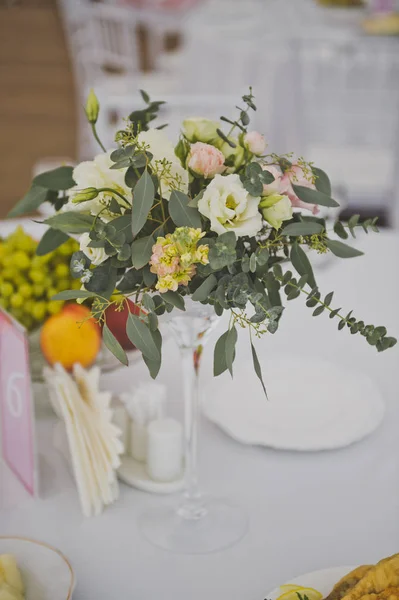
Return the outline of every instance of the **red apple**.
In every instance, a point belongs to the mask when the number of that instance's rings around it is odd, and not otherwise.
[[[126,324],[129,313],[130,312],[135,315],[140,315],[140,308],[130,300],[126,299],[129,304],[129,309],[126,302],[124,302],[122,310],[118,310],[119,306],[113,304],[105,310],[105,317],[106,323],[109,328],[124,350],[133,350],[135,347],[129,339],[126,332]]]

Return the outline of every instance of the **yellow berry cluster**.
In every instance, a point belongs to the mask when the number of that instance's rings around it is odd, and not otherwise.
[[[80,280],[74,280],[70,277],[69,264],[72,254],[78,249],[78,243],[71,239],[52,252],[44,256],[36,256],[36,250],[38,243],[19,226],[9,237],[0,241],[0,306],[4,308],[30,331],[39,326],[48,316],[58,313],[63,306],[63,302],[50,300],[56,293],[68,289],[80,288]]]

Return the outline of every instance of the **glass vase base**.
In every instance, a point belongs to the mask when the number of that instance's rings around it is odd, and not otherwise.
[[[248,531],[248,517],[243,509],[222,499],[211,498],[205,503],[206,510],[197,518],[183,518],[176,510],[176,506],[170,506],[156,507],[149,509],[142,514],[139,520],[139,525],[142,533],[147,540],[157,547],[171,552],[183,554],[206,554],[227,549],[240,541]]]

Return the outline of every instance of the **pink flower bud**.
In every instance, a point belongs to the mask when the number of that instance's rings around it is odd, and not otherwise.
[[[197,142],[191,146],[187,164],[192,171],[208,179],[213,177],[217,174],[222,173],[225,169],[224,164],[225,158],[222,152],[213,146],[212,145],[200,142]]]
[[[257,156],[261,156],[265,151],[266,147],[266,143],[265,139],[263,135],[256,131],[252,131],[245,134],[244,139],[244,144],[247,149],[253,154]]]

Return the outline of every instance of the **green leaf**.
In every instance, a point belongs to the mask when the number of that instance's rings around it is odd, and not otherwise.
[[[255,253],[256,255],[256,260],[258,264],[258,265],[262,266],[266,265],[268,261],[270,256],[269,252],[267,248],[264,248],[258,247]]]
[[[183,226],[187,226],[195,228],[201,228],[201,216],[197,209],[189,206],[188,205],[190,201],[189,197],[185,194],[177,190],[173,190],[168,205],[170,215],[173,221],[178,227]]]
[[[149,94],[145,91],[141,89],[140,88],[140,93],[144,101],[144,102],[148,104],[150,102],[150,98]]]
[[[33,184],[51,190],[66,190],[75,186],[76,184],[72,176],[73,172],[73,166],[62,166],[55,169],[37,175],[33,180]]]
[[[48,218],[44,222],[54,229],[62,231],[66,233],[77,234],[90,231],[95,221],[95,217],[90,215],[86,215],[71,211],[69,212],[61,213]]]
[[[341,222],[339,221],[337,221],[334,225],[334,231],[339,237],[343,239],[347,239],[349,236],[345,228]]]
[[[299,245],[295,241],[291,249],[290,259],[294,267],[300,275],[308,275],[308,282],[311,287],[316,287],[316,282],[314,276],[312,267],[310,262],[303,249]]]
[[[324,299],[324,304],[328,306],[330,306],[334,293],[335,292],[331,292],[327,294]]]
[[[154,380],[156,378],[159,372],[161,366],[162,360],[162,337],[159,329],[155,328],[156,329],[150,331],[153,338],[154,342],[156,346],[159,350],[159,359],[155,360],[150,359],[145,355],[143,353],[143,359],[149,370],[151,376]],[[152,316],[156,317],[155,315]]]
[[[315,186],[318,191],[323,193],[327,195],[327,196],[331,196],[331,183],[327,174],[322,170],[313,166],[312,171],[316,175]]]
[[[126,354],[124,350],[107,325],[104,323],[102,331],[102,335],[103,341],[106,346],[117,359],[124,365],[128,366],[128,359]]]
[[[49,228],[44,234],[39,243],[36,250],[36,254],[39,256],[45,255],[53,251],[68,240],[69,236],[65,233],[61,231]]]
[[[251,272],[254,273],[255,273],[256,269],[256,257],[255,253],[253,253],[250,258],[249,267]]]
[[[149,263],[152,253],[152,248],[155,242],[153,237],[151,235],[135,240],[131,246],[132,256],[132,261],[133,265],[136,269],[140,269],[145,265]]]
[[[324,228],[322,224],[310,221],[304,222],[293,223],[286,226],[282,231],[282,235],[293,236],[301,236],[318,234],[322,232]]]
[[[338,257],[343,258],[350,258],[360,256],[364,253],[360,251],[339,241],[331,240],[325,240],[326,245],[333,254]]]
[[[260,381],[262,385],[262,387],[266,397],[267,399],[267,393],[265,385],[263,379],[261,367],[256,351],[256,350],[251,340],[251,347],[253,363],[255,371],[255,372]]]
[[[131,342],[150,360],[156,362],[160,360],[160,351],[157,347],[153,337],[149,328],[138,316],[129,313],[126,326],[126,332]]]
[[[145,170],[135,186],[133,193],[132,216],[132,232],[135,237],[142,229],[146,222],[154,200],[155,190],[152,179],[147,170]]]
[[[168,291],[161,294],[162,299],[166,302],[172,305],[180,310],[185,311],[185,305],[183,297],[177,292],[172,291]]]
[[[133,235],[131,229],[131,214],[125,214],[112,220],[112,225],[116,232],[123,233],[125,236],[125,241],[130,244],[133,240]]]
[[[157,278],[156,274],[151,272],[150,270],[150,266],[149,265],[145,265],[142,271],[144,284],[150,289],[155,282]]]
[[[313,316],[317,316],[321,314],[325,309],[325,308],[323,305],[319,305],[313,312]]]
[[[225,357],[226,365],[232,377],[233,375],[233,364],[235,357],[235,350],[236,344],[238,337],[237,331],[234,325],[227,333],[225,344]]]
[[[84,290],[67,290],[60,292],[53,296],[50,300],[61,300],[66,301],[76,299],[81,299],[92,298],[96,296],[96,293]]]
[[[30,189],[25,195],[10,211],[7,216],[10,217],[16,217],[25,213],[34,212],[42,203],[46,201],[47,191],[44,187],[33,185]]]
[[[229,332],[227,331],[219,337],[215,345],[214,354],[214,364],[213,371],[215,377],[218,376],[227,370],[226,353],[226,342]]]
[[[193,301],[203,301],[207,299],[211,291],[216,287],[217,283],[217,278],[212,274],[208,276],[196,290],[192,296]]]
[[[338,207],[339,203],[337,202],[328,195],[322,192],[303,186],[292,184],[293,189],[295,193],[302,201],[306,203],[319,205],[329,207]]]
[[[106,296],[111,288],[111,295],[116,284],[117,275],[117,269],[111,266],[110,261],[107,261],[96,267],[91,272],[92,276],[85,284],[86,289],[89,291]]]

